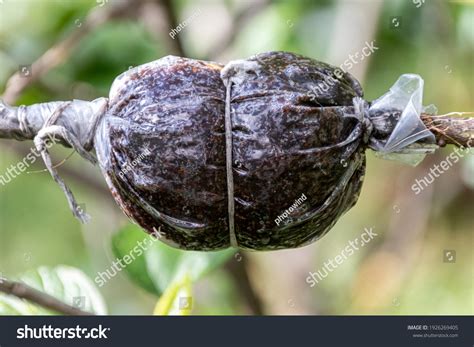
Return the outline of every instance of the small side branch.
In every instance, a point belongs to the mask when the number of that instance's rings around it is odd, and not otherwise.
[[[23,283],[8,280],[4,278],[0,278],[0,291],[13,296],[30,301],[44,308],[66,315],[93,315],[92,313],[84,311],[73,306],[68,305],[48,294],[42,292]]]
[[[236,14],[231,22],[232,26],[228,34],[222,38],[219,42],[211,48],[208,54],[208,57],[213,60],[219,60],[224,52],[234,43],[237,37],[240,30],[245,27],[247,23],[257,15],[262,12],[270,5],[271,1],[269,0],[254,0],[249,2],[249,5],[241,10]]]
[[[264,313],[263,304],[260,299],[253,286],[249,277],[247,266],[248,260],[244,256],[240,256],[238,261],[233,258],[229,260],[226,265],[226,269],[228,270],[230,275],[234,278],[235,282],[239,289],[239,291],[245,300],[250,310],[252,315],[263,315]]]

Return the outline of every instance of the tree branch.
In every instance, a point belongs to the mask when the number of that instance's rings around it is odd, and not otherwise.
[[[444,147],[447,143],[462,148],[469,148],[473,147],[474,137],[474,117],[458,117],[459,115],[472,114],[471,112],[452,112],[444,115],[435,115],[424,113],[420,114],[420,119],[428,130],[434,135],[436,142],[440,147]],[[385,117],[374,115],[370,119],[374,128],[372,135],[377,138],[378,136],[387,137],[392,134],[402,115],[402,111],[388,109],[379,111],[382,113],[387,113]],[[345,107],[344,111],[350,114],[356,111],[353,106]],[[426,132],[425,128],[422,132]]]
[[[474,117],[466,117],[462,118],[458,117],[453,117],[449,115],[438,115],[440,116],[426,114],[422,114],[421,119],[427,128],[434,134],[439,146],[443,147],[447,144],[451,144],[460,147],[464,147],[466,148],[473,147],[474,133]]]
[[[87,312],[72,306],[66,304],[52,296],[20,282],[11,281],[4,278],[0,278],[0,291],[13,296],[30,301],[44,308],[66,315],[93,315],[93,313]]]

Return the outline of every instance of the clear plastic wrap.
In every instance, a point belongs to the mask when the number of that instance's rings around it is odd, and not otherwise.
[[[101,168],[111,191],[124,212],[150,233],[159,228],[164,242],[183,249],[212,250],[230,247],[231,221],[228,206],[229,199],[226,166],[231,156],[235,210],[235,246],[246,249],[265,250],[297,247],[314,241],[329,231],[336,220],[356,202],[361,187],[365,164],[362,123],[346,114],[352,112],[353,97],[362,97],[360,85],[348,74],[326,88],[325,81],[332,76],[333,68],[329,65],[289,53],[271,52],[246,60],[244,64],[230,63],[225,70],[222,65],[176,57],[167,57],[131,70],[118,77],[111,90],[109,108],[96,133],[95,146]],[[306,200],[278,225],[273,221],[302,195],[308,196]],[[144,152],[145,148],[155,155],[145,157],[131,170],[123,170]],[[230,103],[231,126],[224,124],[226,102]],[[231,131],[231,153],[226,153],[226,133]],[[230,96],[226,95],[227,77],[232,81]]]
[[[396,82],[387,93],[372,102],[368,110],[369,114],[376,114],[380,113],[383,115],[377,117],[390,117],[391,114],[387,115],[387,110],[398,110],[401,114],[387,140],[379,142],[374,142],[373,149],[376,150],[376,155],[385,159],[398,160],[412,165],[416,165],[421,162],[427,153],[431,153],[437,148],[434,135],[428,130],[420,118],[421,113],[425,111],[432,113],[436,112],[435,108],[431,104],[428,109],[422,107],[423,89],[424,81],[419,75],[413,74],[403,74]]]

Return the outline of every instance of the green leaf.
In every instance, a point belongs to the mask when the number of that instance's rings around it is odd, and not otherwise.
[[[127,255],[135,254],[134,249],[140,242],[148,247],[143,247],[143,254],[133,256],[135,260],[124,268],[133,281],[148,291],[157,295],[162,295],[169,286],[174,283],[179,282],[187,275],[193,283],[208,272],[219,266],[229,258],[235,251],[231,249],[214,252],[206,252],[184,251],[170,247],[154,238],[149,242],[151,236],[147,235],[141,229],[134,225],[129,225],[114,235],[112,242],[115,255],[120,259]]]
[[[29,271],[19,277],[18,281],[26,284],[36,289],[52,296],[65,303],[95,314],[104,315],[107,313],[105,303],[100,293],[93,283],[81,270],[67,266],[58,266],[53,268],[47,267],[40,267],[36,270]],[[10,295],[0,293],[0,315],[53,315],[57,313]]]
[[[152,279],[149,277],[144,252],[144,246],[142,247],[144,240],[148,240],[157,241],[136,227],[131,224],[123,228],[116,234],[112,238],[112,248],[113,252],[117,258],[122,259],[126,255],[134,255],[134,260],[124,268],[133,281],[146,290],[152,293],[157,293],[157,290]]]

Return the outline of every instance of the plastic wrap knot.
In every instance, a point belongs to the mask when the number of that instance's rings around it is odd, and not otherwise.
[[[416,165],[421,162],[427,153],[431,153],[437,148],[435,138],[432,132],[425,126],[420,117],[422,112],[436,114],[436,108],[432,105],[423,108],[422,102],[424,81],[419,75],[411,74],[403,74],[396,82],[387,93],[372,102],[369,107],[360,100],[354,100],[354,106],[357,112],[364,115],[364,124],[369,121],[372,125],[365,125],[366,132],[369,136],[367,146],[375,151],[377,155],[387,159],[395,159],[412,165]]]

